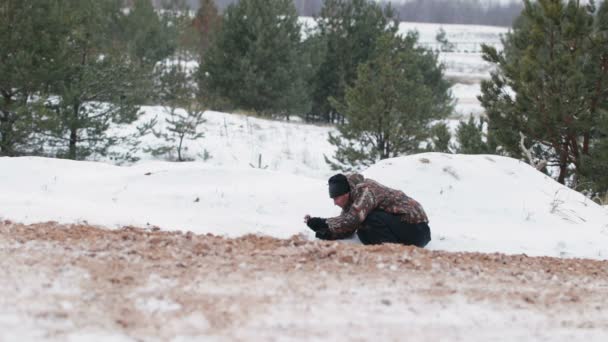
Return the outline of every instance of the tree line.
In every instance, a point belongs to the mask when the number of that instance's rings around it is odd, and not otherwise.
[[[0,156],[41,155],[75,159],[107,155],[110,146],[121,144],[137,149],[137,140],[132,136],[109,135],[108,131],[112,124],[129,124],[137,119],[140,105],[154,102],[159,96],[156,90],[156,62],[176,52],[181,23],[178,15],[167,13],[162,17],[158,17],[148,1],[136,1],[135,11],[125,11],[121,0],[97,1],[89,0],[77,1],[5,0],[0,6],[0,43],[3,47],[0,56]],[[111,156],[120,159],[129,159],[132,151],[127,149],[122,155]]]
[[[182,161],[183,139],[201,138],[202,111],[209,108],[227,111],[247,111],[266,117],[289,119],[298,116],[310,122],[340,123],[347,127],[355,123],[355,117],[347,114],[354,105],[346,98],[349,92],[364,91],[355,84],[356,79],[381,69],[393,88],[401,86],[399,75],[416,72],[416,80],[409,80],[412,92],[403,96],[425,95],[428,99],[419,102],[386,100],[383,117],[376,121],[375,138],[360,148],[371,149],[372,156],[389,157],[408,151],[427,135],[420,134],[404,148],[398,134],[406,129],[391,125],[387,118],[399,120],[406,126],[419,126],[448,116],[452,100],[448,93],[449,84],[442,77],[443,69],[434,53],[416,46],[416,34],[397,36],[397,20],[393,9],[367,0],[327,0],[317,20],[318,30],[304,33],[292,0],[245,0],[228,6],[221,15],[213,0],[202,0],[194,18],[188,14],[185,2],[173,1],[157,12],[148,0],[120,1],[6,0],[1,8],[0,44],[5,48],[0,51],[0,154],[8,156],[25,155],[41,155],[74,159],[87,159],[108,155],[112,145],[130,146],[120,155],[110,155],[117,160],[130,160],[138,147],[138,137],[115,135],[110,127],[134,122],[139,116],[139,106],[147,104],[161,104],[167,108],[168,119],[160,123],[152,121],[139,127],[141,134],[154,134],[168,141],[167,145],[149,152],[161,155],[169,154]],[[199,67],[192,71],[184,67],[186,60],[197,60]],[[397,73],[388,73],[386,63],[403,69]],[[406,116],[419,110],[426,112],[414,120]],[[359,114],[363,115],[375,109],[370,107]]]
[[[443,76],[444,70],[433,51],[418,46],[418,37],[415,32],[404,36],[398,34],[398,20],[392,7],[366,0],[326,0],[316,20],[316,29],[302,37],[302,28],[292,0],[243,0],[224,10],[220,27],[213,33],[212,43],[203,54],[198,75],[201,96],[208,105],[227,111],[248,109],[267,117],[288,119],[298,116],[309,122],[337,124],[339,134],[329,136],[330,142],[338,148],[336,156],[327,156],[327,161],[336,169],[347,170],[369,165],[377,160],[436,148],[433,144],[424,145],[439,130],[445,134],[447,127],[439,121],[446,118],[452,111],[454,101],[449,92],[450,85]]]
[[[490,80],[483,83],[480,99],[488,118],[460,123],[453,137],[444,120],[453,110],[453,100],[437,53],[419,46],[417,33],[397,34],[398,15],[393,7],[367,0],[325,0],[316,19],[316,29],[307,31],[302,27],[292,0],[241,0],[220,11],[213,0],[201,0],[194,17],[188,15],[185,1],[171,1],[159,13],[148,0],[119,1],[7,0],[0,7],[0,104],[0,156],[39,155],[77,159],[89,159],[109,154],[109,147],[118,144],[127,146],[115,160],[130,160],[139,143],[136,135],[120,136],[108,130],[111,125],[130,124],[138,118],[141,104],[162,104],[168,115],[163,123],[151,121],[138,127],[140,133],[160,136],[167,143],[149,152],[177,160],[184,160],[183,141],[203,137],[204,110],[243,111],[270,118],[289,120],[297,116],[305,121],[336,125],[338,133],[329,135],[329,141],[337,147],[336,155],[325,157],[332,167],[341,170],[359,169],[382,159],[425,151],[502,154],[524,160],[566,184],[592,195],[606,192],[608,185],[605,171],[608,161],[607,131],[608,5],[558,0],[526,1],[512,31],[503,38],[504,51],[484,46],[484,58],[498,67]],[[186,68],[188,59],[198,61],[196,68]]]

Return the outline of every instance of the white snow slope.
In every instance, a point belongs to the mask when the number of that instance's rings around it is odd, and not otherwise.
[[[325,217],[339,214],[339,210],[328,197],[325,176],[311,177],[278,170],[260,169],[239,165],[219,166],[204,162],[177,163],[149,161],[123,167],[97,162],[83,162],[32,157],[10,158],[0,158],[0,218],[28,223],[52,220],[60,222],[84,222],[112,227],[131,225],[144,227],[156,226],[169,230],[182,230],[231,236],[253,233],[264,234],[283,238],[296,234],[312,235],[301,219],[306,214]],[[498,252],[605,259],[608,255],[608,211],[578,193],[559,184],[522,162],[498,156],[476,156],[429,153],[384,160],[364,171],[365,176],[402,190],[422,203],[430,217],[433,239],[427,248],[454,251]]]

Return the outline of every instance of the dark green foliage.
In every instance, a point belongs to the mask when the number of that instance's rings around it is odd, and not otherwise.
[[[127,50],[139,63],[154,66],[155,63],[164,59],[171,55],[176,50],[177,40],[177,33],[174,28],[174,26],[170,26],[167,19],[159,17],[151,3],[150,0],[135,0],[133,8],[129,12],[122,20],[122,38],[126,43]]]
[[[347,86],[352,86],[357,74],[357,69],[359,65],[368,61],[379,37],[386,33],[396,33],[398,28],[394,12],[390,6],[385,7],[373,1],[367,0],[326,0],[322,9],[317,19],[318,33],[321,42],[325,45],[323,57],[314,78],[310,81],[312,85],[312,113],[320,120],[331,122],[341,121],[340,113],[330,104],[328,99],[332,97],[342,102]]]
[[[61,38],[57,31],[61,27],[56,24],[58,6],[54,2],[39,0],[24,1],[20,0],[3,0],[0,4],[0,156],[11,156],[34,153],[40,147],[30,138],[33,128],[33,121],[32,112],[39,110],[44,100],[38,96],[44,89],[44,84],[54,73],[52,66],[53,49],[59,42]],[[31,97],[36,95],[36,101]]]
[[[315,28],[307,28],[305,34],[307,37],[302,43],[302,59],[307,62],[302,65],[305,83],[307,85],[306,94],[311,100],[310,104],[312,107],[312,98],[315,91],[318,91],[313,88],[319,77],[319,71],[327,54],[328,47],[326,41],[327,37],[317,34],[316,33]],[[313,111],[307,111],[305,118],[307,122],[320,120],[320,116]]]
[[[345,124],[338,126],[339,136],[330,134],[330,142],[338,147],[334,162],[328,160],[334,169],[351,170],[370,165],[382,159],[413,153],[421,150],[421,145],[431,137],[430,126],[431,121],[445,118],[451,111],[452,100],[449,91],[449,84],[442,78],[442,69],[433,53],[424,49],[414,47],[416,36],[412,34],[405,38],[387,33],[375,43],[376,49],[367,63],[361,65],[358,70],[358,76],[353,86],[346,88],[344,103],[332,98],[331,103],[346,117]]]
[[[176,23],[160,19],[147,0],[135,1],[132,9],[125,13],[120,0],[96,1],[89,0],[77,1],[58,0],[54,1],[33,0],[29,1],[4,1],[0,6],[0,44],[4,47],[0,51],[0,90],[2,95],[0,105],[0,155],[36,154],[81,159],[90,156],[107,155],[109,147],[116,144],[136,144],[135,137],[113,136],[108,133],[111,124],[132,123],[137,117],[137,104],[150,97],[152,80],[151,67],[174,52],[176,44]],[[131,158],[125,154],[109,156]]]
[[[484,138],[483,128],[484,126],[484,121],[482,117],[478,124],[473,116],[470,116],[468,122],[460,122],[456,132],[457,147],[455,152],[463,154],[487,154],[495,152]]]
[[[431,138],[432,144],[429,149],[430,151],[437,152],[450,153],[451,149],[450,145],[451,135],[449,129],[445,123],[441,122],[442,123],[435,124],[431,129]]]
[[[185,0],[163,0],[161,18],[162,26],[167,28],[169,34],[166,38],[165,44],[169,43],[176,47],[170,57],[180,59],[193,60],[198,58],[199,52],[199,45],[200,36],[194,24],[194,20],[191,16],[192,11]]]
[[[308,111],[308,102],[304,80],[300,36],[300,26],[292,1],[288,0],[241,0],[238,4],[229,6],[225,11],[222,24],[205,56],[200,69],[199,77],[201,90],[227,100],[240,109],[251,109],[261,114],[278,114],[288,118],[292,114],[302,114]]]
[[[608,80],[608,1],[603,1],[599,7],[594,25],[595,30],[594,43],[597,49],[594,49],[593,59],[601,61],[602,65],[601,69],[603,73],[594,77],[595,85],[594,91],[602,96],[595,97],[596,103],[592,104],[597,108],[597,120],[595,120],[595,124],[590,131],[589,140],[589,154],[583,156],[583,161],[581,169],[581,188],[601,200],[604,205],[608,205],[608,95],[607,86]]]
[[[46,103],[49,110],[37,117],[38,136],[44,137],[45,145],[52,147],[52,153],[58,156],[73,159],[82,159],[90,155],[106,155],[109,147],[120,142],[119,138],[106,135],[111,123],[130,123],[135,120],[138,109],[134,101],[140,97],[138,93],[142,89],[139,69],[122,46],[120,24],[124,18],[118,0],[97,1],[93,0],[63,1],[57,13],[61,30],[61,42],[54,47],[53,77],[48,81],[48,91],[55,97]]]
[[[490,81],[483,82],[480,100],[486,110],[489,120],[489,131],[506,154],[521,158],[520,133],[524,135],[532,153],[532,159],[548,161],[548,166],[557,169],[557,180],[575,187],[589,157],[600,136],[596,132],[601,114],[608,106],[608,32],[606,28],[606,1],[596,13],[594,5],[579,5],[578,1],[540,0],[535,2],[525,1],[525,9],[514,25],[514,30],[504,38],[504,51],[500,53],[489,47],[484,47],[484,58],[498,66]]]
[[[579,187],[593,197],[601,199],[604,205],[608,205],[608,117],[608,113],[604,112],[594,132],[596,139],[593,139],[594,143],[590,148],[590,153],[584,156],[583,162],[584,168],[580,170],[581,176]]]

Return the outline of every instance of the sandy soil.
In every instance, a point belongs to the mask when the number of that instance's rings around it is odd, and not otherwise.
[[[236,239],[127,227],[116,231],[82,225],[39,224],[26,226],[5,221],[0,224],[0,341],[55,340],[135,341],[246,340],[349,340],[486,341],[540,340],[561,341],[608,341],[608,262],[602,261],[494,254],[440,252],[397,245],[368,246],[322,241],[309,241],[299,235],[286,240],[251,235]]]

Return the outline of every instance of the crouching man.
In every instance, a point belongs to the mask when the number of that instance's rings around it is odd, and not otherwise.
[[[428,219],[421,205],[415,200],[407,196],[404,192],[387,187],[371,179],[366,179],[360,174],[355,173],[347,175],[337,174],[331,177],[328,182],[330,196],[336,205],[342,208],[342,212],[339,216],[331,218],[324,218],[305,216],[304,220],[308,227],[314,231],[317,238],[328,240],[349,238],[355,231],[363,244],[398,243],[423,247],[431,240],[430,229],[428,225]]]

